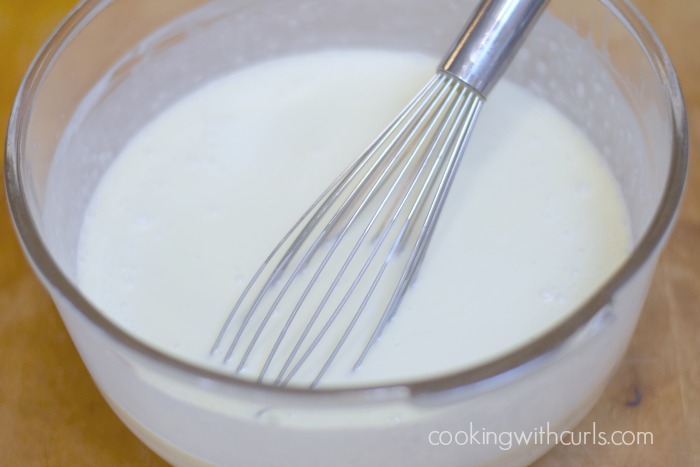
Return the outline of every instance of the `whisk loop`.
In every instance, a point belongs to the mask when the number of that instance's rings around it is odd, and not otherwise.
[[[212,348],[212,355],[226,349],[224,362],[236,362],[236,373],[250,373],[259,381],[285,386],[296,380],[315,388],[335,361],[343,360],[349,371],[359,367],[394,315],[421,263],[483,101],[483,95],[502,71],[530,23],[542,8],[547,0],[501,0],[484,2],[462,38],[436,75],[368,148],[317,200],[297,222],[261,265],[229,314]],[[482,54],[501,60],[499,68],[488,67],[489,81],[466,80],[474,68],[483,69],[483,57],[475,61],[473,49]],[[477,41],[471,37],[480,25],[485,28]],[[501,29],[484,26],[483,21],[497,22]],[[494,47],[502,49],[492,56]]]

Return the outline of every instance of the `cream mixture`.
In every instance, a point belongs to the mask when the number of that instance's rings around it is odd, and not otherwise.
[[[187,360],[221,368],[221,355],[210,356],[210,348],[227,314],[265,256],[330,181],[361,152],[434,73],[436,58],[413,53],[371,50],[332,50],[276,59],[222,77],[178,101],[141,130],[125,147],[103,178],[86,213],[79,246],[78,268],[79,284],[89,298],[117,323],[151,344]],[[398,312],[359,370],[353,373],[341,358],[323,382],[342,385],[375,384],[434,376],[476,365],[525,343],[567,316],[613,272],[627,253],[631,243],[626,211],[618,188],[605,163],[590,141],[552,106],[514,84],[502,80],[492,92],[483,109],[418,278],[405,297]]]

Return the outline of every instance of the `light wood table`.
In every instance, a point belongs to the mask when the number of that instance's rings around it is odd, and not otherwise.
[[[20,250],[8,215],[4,191],[0,195],[0,466],[156,466],[164,464],[123,426],[100,396],[83,365],[49,297],[31,271]],[[589,432],[595,422],[597,430],[653,431],[655,444],[624,447],[603,446],[557,447],[538,462],[537,466],[700,466],[700,167],[696,160],[698,151],[691,147],[691,172],[684,204],[675,231],[660,261],[647,304],[629,352],[604,396],[576,430]],[[0,0],[0,128],[5,130],[11,103],[22,75],[43,40],[74,4],[75,0]],[[696,0],[636,0],[636,4],[656,29],[674,61],[684,89],[690,121],[691,141],[698,141],[700,129],[700,3]]]

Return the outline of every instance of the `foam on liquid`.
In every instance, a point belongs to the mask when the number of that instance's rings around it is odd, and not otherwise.
[[[208,354],[222,322],[264,257],[329,182],[363,150],[434,72],[435,58],[421,55],[378,50],[336,50],[278,59],[225,76],[201,88],[166,110],[132,139],[102,179],[86,214],[79,244],[78,273],[81,289],[111,318],[150,343],[183,358],[206,365],[221,366]],[[327,375],[326,384],[372,384],[431,376],[481,363],[530,340],[572,312],[620,263],[631,245],[627,216],[617,185],[597,150],[574,125],[543,100],[508,82],[500,82],[486,102],[417,280],[360,370],[352,373],[342,361]]]

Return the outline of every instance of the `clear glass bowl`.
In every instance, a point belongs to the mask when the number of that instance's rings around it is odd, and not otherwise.
[[[484,365],[450,375],[404,385],[316,391],[270,387],[214,372],[163,354],[119,328],[88,302],[75,285],[76,244],[84,210],[100,177],[129,136],[172,101],[219,74],[268,57],[321,47],[368,46],[418,50],[439,54],[446,50],[474,5],[470,0],[151,0],[89,1],[81,3],[52,36],[32,65],[19,92],[10,121],[6,152],[6,186],[13,220],[27,256],[52,297],[92,377],[116,413],[152,450],[176,465],[209,464],[247,466],[403,466],[526,465],[544,453],[551,444],[509,445],[507,436],[491,442],[475,444],[469,433],[526,433],[544,427],[553,432],[572,428],[596,401],[626,349],[647,292],[655,264],[679,206],[687,169],[688,139],[683,100],[672,65],[653,31],[626,0],[553,2],[507,74],[550,101],[586,132],[607,159],[621,186],[631,218],[635,248],[617,272],[564,322],[529,344]]]

